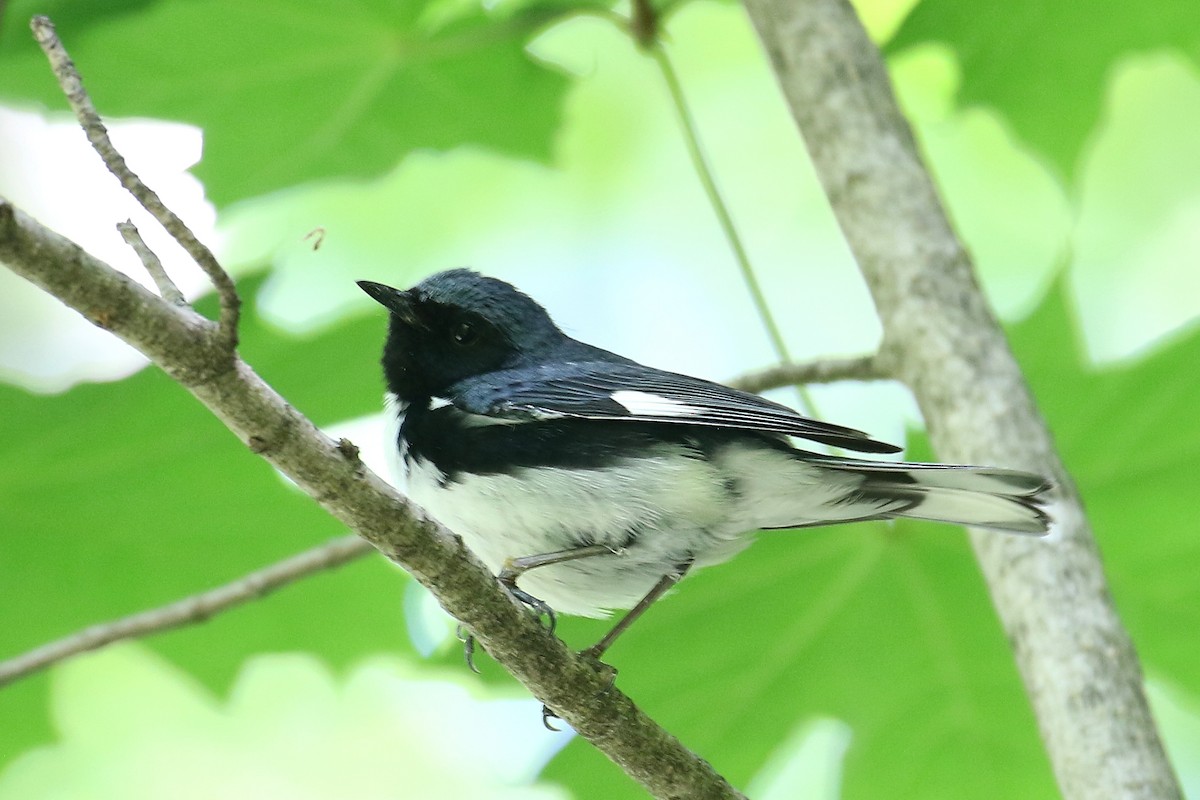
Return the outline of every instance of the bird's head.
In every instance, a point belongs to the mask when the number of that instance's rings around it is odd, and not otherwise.
[[[565,339],[544,308],[510,284],[462,268],[432,275],[408,290],[399,290],[379,283],[359,281],[358,286],[392,313],[382,361],[388,389],[404,400],[436,395],[465,378],[540,361]]]

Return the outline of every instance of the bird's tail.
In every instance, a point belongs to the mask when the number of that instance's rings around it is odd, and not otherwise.
[[[848,502],[876,505],[882,517],[905,517],[944,522],[1032,535],[1046,535],[1051,520],[1045,509],[1052,484],[1046,478],[1030,473],[998,468],[899,462],[875,462],[851,459],[831,458],[820,465],[827,469],[856,474],[863,479]]]

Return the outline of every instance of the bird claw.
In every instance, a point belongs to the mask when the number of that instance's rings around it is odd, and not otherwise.
[[[607,672],[609,676],[608,684],[596,696],[597,698],[602,697],[614,688],[619,671],[617,668],[600,660],[599,654],[595,653],[593,648],[588,648],[579,652],[580,656],[587,659],[593,663],[598,672]]]
[[[577,653],[581,656],[593,662],[598,671],[607,671],[609,675],[609,680],[607,685],[595,695],[596,699],[603,697],[615,688],[616,679],[619,672],[617,668],[603,662],[592,652],[593,648],[589,648]],[[550,721],[562,718],[548,706],[543,703],[542,712],[542,723],[546,729],[555,732],[562,732],[560,728],[554,726]]]
[[[557,617],[554,611],[547,603],[517,587],[513,582],[506,580],[501,576],[501,583],[512,596],[535,614],[539,620],[545,619],[545,626],[552,635],[556,631]],[[477,674],[482,674],[474,662],[474,657],[477,647],[476,638],[461,624],[456,627],[456,636],[463,644],[465,661],[470,670]]]
[[[546,621],[545,626],[551,634],[555,633],[557,622],[557,617],[555,612],[547,603],[517,587],[514,583],[510,583],[502,580],[501,582],[513,597],[532,611],[540,620],[544,617]]]
[[[546,705],[543,705],[542,710],[542,722],[544,727],[548,730],[554,732],[561,732],[562,728],[558,728],[551,724],[551,720],[556,719],[561,719],[560,716]]]
[[[469,669],[476,674],[482,674],[474,662],[474,655],[476,651],[476,641],[474,636],[460,623],[456,629],[456,637],[463,643],[464,657],[466,663]]]

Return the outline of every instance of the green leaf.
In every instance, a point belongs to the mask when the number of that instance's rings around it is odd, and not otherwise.
[[[0,385],[0,592],[6,624],[0,627],[0,654],[6,657],[96,623],[154,607],[215,586],[341,534],[346,530],[306,496],[287,486],[271,467],[245,449],[211,414],[158,369],[148,368],[128,379],[104,385],[81,385],[59,396],[38,396]],[[328,572],[217,617],[212,622],[147,639],[155,649],[220,691],[249,653],[277,650],[310,650],[338,666],[380,650],[411,651],[402,609],[403,573],[374,556]],[[381,386],[376,360],[385,324],[375,314],[304,342],[270,331],[249,307],[242,326],[243,353],[297,408],[320,424],[378,411]],[[0,725],[0,761],[46,737],[45,680],[38,677],[0,690],[0,718],[22,721],[19,725]],[[244,296],[252,297],[255,281],[242,284]]]
[[[1084,2],[1050,2],[1027,0],[1005,3],[922,0],[907,18],[887,47],[893,53],[922,42],[939,42],[954,49],[963,75],[958,101],[963,105],[987,104],[1005,115],[1023,139],[1046,156],[1065,177],[1075,176],[1080,151],[1099,119],[1107,77],[1117,61],[1127,54],[1153,49],[1177,49],[1195,59],[1200,58],[1200,5],[1191,0],[1165,0],[1151,9],[1117,0],[1088,0]]]
[[[1194,325],[1138,360],[1099,369],[1088,366],[1074,331],[1066,288],[1061,284],[1031,317],[1011,330],[1012,342],[1082,497],[1103,555],[1115,600],[1147,670],[1200,695],[1200,663],[1191,631],[1200,630],[1200,588],[1195,567],[1200,561],[1200,540],[1195,531],[1196,498],[1200,497],[1200,416],[1200,383],[1195,378],[1200,358],[1200,327]]]
[[[79,67],[101,113],[106,116],[147,116],[193,123],[205,130],[205,156],[197,171],[214,201],[222,204],[306,181],[335,176],[373,176],[388,170],[412,150],[478,145],[523,158],[548,160],[567,80],[528,57],[523,45],[552,16],[542,9],[494,19],[477,3],[448,15],[436,3],[371,0],[346,5],[300,0],[247,3],[234,0],[106,4],[64,3],[55,17],[59,32]],[[66,107],[43,58],[29,40],[26,21],[41,6],[28,0],[13,4],[6,16],[6,42],[0,53],[0,93],[11,98],[36,99],[54,108]]]

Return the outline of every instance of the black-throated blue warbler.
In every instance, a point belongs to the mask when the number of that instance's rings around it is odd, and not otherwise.
[[[565,335],[540,305],[508,283],[461,269],[436,274],[405,291],[364,280],[358,286],[391,312],[382,360],[389,430],[387,448],[400,489],[463,540],[517,596],[538,610],[596,617],[615,609],[634,609],[613,632],[588,652],[598,657],[626,625],[689,570],[725,561],[749,544],[755,531],[907,516],[1026,534],[1045,534],[1049,521],[1043,507],[1049,483],[1039,475],[999,468],[872,461],[819,454],[794,447],[793,438],[863,453],[892,453],[900,450],[859,431],[807,418],[780,404],[708,381],[647,367]]]

